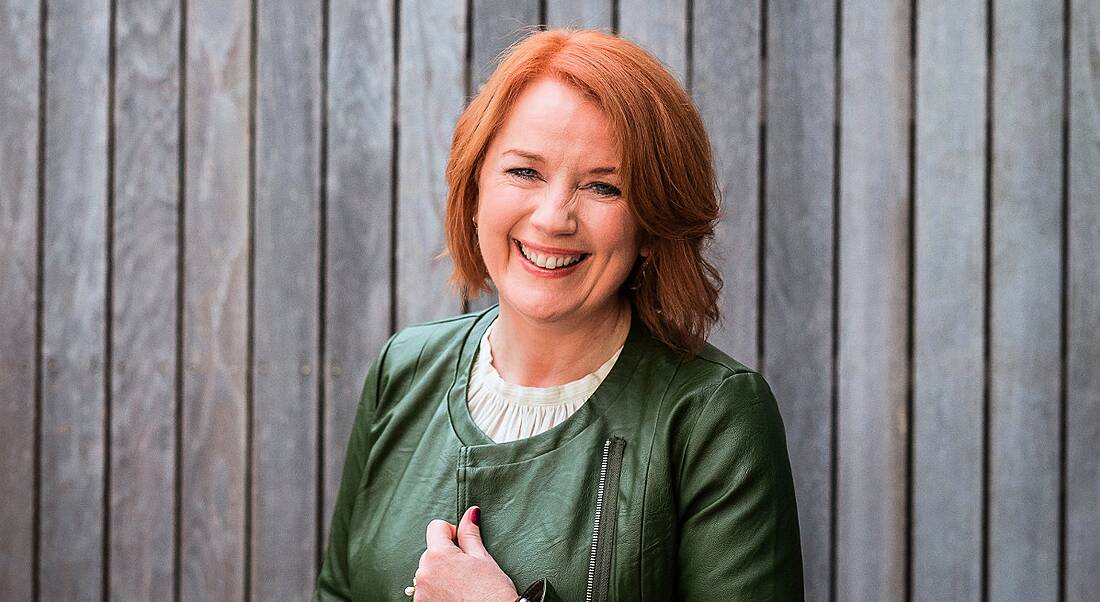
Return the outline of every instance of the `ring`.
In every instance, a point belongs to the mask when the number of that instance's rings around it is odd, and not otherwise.
[[[415,586],[416,580],[413,576],[412,585],[413,586],[409,586],[404,589],[404,594],[409,597],[413,597],[415,593]]]

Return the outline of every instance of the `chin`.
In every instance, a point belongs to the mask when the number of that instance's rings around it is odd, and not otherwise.
[[[550,322],[557,321],[575,314],[576,308],[570,303],[564,302],[559,298],[549,299],[511,298],[501,295],[501,303],[507,305],[519,315],[527,319],[542,322]]]

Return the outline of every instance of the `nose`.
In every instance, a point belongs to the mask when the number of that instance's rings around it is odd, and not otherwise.
[[[545,193],[538,199],[535,209],[530,218],[531,224],[541,232],[549,236],[557,236],[575,234],[577,225],[575,200],[576,188],[563,183],[555,183],[545,187]]]

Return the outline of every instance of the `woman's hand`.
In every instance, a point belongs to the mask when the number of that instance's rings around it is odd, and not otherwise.
[[[473,505],[464,514],[457,527],[439,518],[428,523],[426,534],[427,548],[422,555],[415,576],[414,602],[460,601],[469,600],[492,602],[513,602],[519,597],[511,580],[501,569],[485,548],[482,542],[478,522],[480,509]]]

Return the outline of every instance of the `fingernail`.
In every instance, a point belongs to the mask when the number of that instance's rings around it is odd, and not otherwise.
[[[480,515],[480,509],[475,506],[471,512],[471,519],[473,523],[479,525]]]

